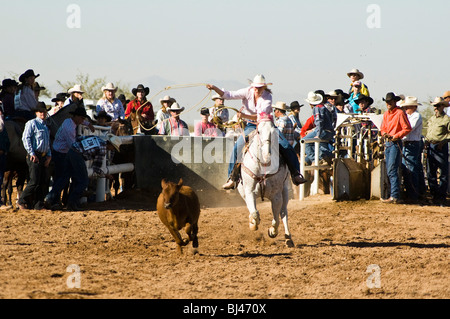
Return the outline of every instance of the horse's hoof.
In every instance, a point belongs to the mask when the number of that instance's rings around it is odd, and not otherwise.
[[[289,236],[285,235],[285,245],[290,248],[291,248],[295,247],[294,243],[291,238],[291,236]]]
[[[256,212],[257,213],[250,214],[249,219],[249,226],[250,230],[254,231],[258,230],[258,226],[260,222],[259,214]]]
[[[277,229],[273,227],[270,227],[268,230],[268,235],[270,238],[274,238],[277,237],[278,233]]]

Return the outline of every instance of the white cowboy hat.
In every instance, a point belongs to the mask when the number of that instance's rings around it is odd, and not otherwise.
[[[311,92],[308,93],[308,95],[307,99],[304,100],[307,102],[313,105],[317,105],[323,102],[323,96],[321,94],[317,94],[311,91]]]
[[[212,100],[215,101],[216,99],[220,99],[224,100],[224,98],[218,94],[216,94],[212,96]]]
[[[180,107],[178,103],[176,102],[175,102],[167,109],[170,111],[178,111],[182,112],[185,108],[184,107]]]
[[[448,103],[443,99],[445,98],[439,97],[435,97],[434,101],[429,103],[432,104],[430,105],[436,106],[445,105],[443,106],[448,106]]]
[[[349,78],[351,74],[358,74],[361,80],[362,79],[364,78],[364,74],[357,69],[355,68],[353,69],[347,73],[347,74]]]
[[[279,101],[274,105],[271,106],[275,109],[284,110],[286,111],[288,109],[286,103],[281,101]]]
[[[406,96],[404,100],[401,100],[401,105],[402,107],[409,106],[414,106],[423,105],[420,103],[418,103],[418,101],[417,97],[411,96]]]
[[[68,90],[69,95],[70,94],[77,92],[82,94],[85,93],[83,90],[82,86],[78,84],[75,85],[71,88]]]
[[[107,134],[106,139],[108,141],[113,145],[118,152],[120,152],[120,146],[122,143],[122,139],[119,137],[113,134]]]
[[[336,91],[331,91],[327,93],[326,96],[327,97],[337,97],[339,96]]]
[[[272,85],[272,83],[266,83],[265,77],[262,75],[256,75],[253,80],[254,81],[250,81],[251,86],[254,87],[262,87],[270,85]]]
[[[101,90],[104,91],[106,90],[111,91],[117,91],[118,88],[113,85],[115,84],[111,83],[107,83],[105,87],[104,85]]]
[[[160,100],[161,105],[164,102],[175,102],[177,101],[173,98],[167,95],[165,96],[161,99]]]

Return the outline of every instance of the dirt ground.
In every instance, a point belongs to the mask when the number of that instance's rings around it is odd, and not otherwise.
[[[330,299],[341,298],[360,299],[373,298],[396,299],[445,299],[450,297],[449,273],[450,223],[450,208],[431,206],[383,204],[377,201],[334,202],[329,195],[315,195],[302,201],[291,200],[289,204],[289,224],[295,248],[285,247],[282,224],[279,237],[272,239],[267,236],[267,229],[271,223],[270,203],[266,201],[258,204],[261,214],[261,228],[255,232],[248,230],[248,211],[241,201],[211,199],[209,203],[228,203],[230,207],[202,207],[199,225],[199,253],[194,255],[191,246],[186,247],[182,256],[177,255],[176,246],[169,232],[161,223],[153,206],[138,190],[132,196],[118,196],[118,200],[90,204],[83,212],[53,211],[18,211],[13,209],[0,211],[0,299],[130,299]],[[80,272],[75,274],[69,265],[78,265]],[[75,277],[80,279],[78,287],[74,287]],[[381,272],[371,272],[373,266]]]

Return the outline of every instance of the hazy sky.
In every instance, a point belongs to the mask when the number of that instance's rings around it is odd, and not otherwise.
[[[353,68],[359,68],[365,75],[363,82],[368,85],[373,98],[378,101],[389,91],[407,95],[415,95],[423,102],[450,89],[449,63],[450,43],[448,37],[450,26],[450,0],[333,1],[329,0],[306,1],[230,0],[224,1],[208,0],[112,0],[90,1],[22,0],[10,1],[0,0],[2,4],[0,14],[3,44],[0,53],[0,79],[9,77],[11,73],[20,74],[30,67],[42,76],[37,80],[44,83],[55,93],[59,89],[55,80],[73,81],[78,72],[89,74],[93,77],[106,77],[107,81],[128,83],[133,87],[151,77],[160,77],[174,83],[183,84],[209,82],[247,84],[247,80],[260,72],[273,84],[274,101],[282,100],[289,103],[293,100],[303,101],[309,91],[322,88],[326,92],[338,88],[348,89],[350,83],[346,73]],[[80,9],[80,28],[69,28],[68,21],[74,23],[74,11],[66,12],[69,4],[76,4]],[[198,102],[208,91],[197,90]],[[370,4],[375,4],[379,11],[367,11]],[[163,87],[150,88],[154,94]],[[233,91],[241,87],[225,87]],[[166,94],[178,95],[172,91]]]

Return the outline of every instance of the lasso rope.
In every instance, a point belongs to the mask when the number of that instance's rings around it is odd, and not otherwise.
[[[161,90],[151,97],[151,98],[147,100],[150,101],[157,96],[163,92],[166,91],[173,89],[185,88],[189,88],[202,86],[206,86],[208,84],[204,83],[194,83],[192,84],[185,84],[168,86]],[[145,128],[141,123],[140,118],[140,114],[139,112],[141,109],[145,104],[143,104],[136,110],[138,126],[136,127],[143,129],[147,131],[150,131],[155,128],[158,124],[158,123],[153,126],[150,128]],[[202,105],[202,107],[206,104],[206,99],[211,96],[211,91],[209,90],[207,95],[199,102],[193,106],[180,113],[181,114],[189,111],[196,107],[204,101],[205,101]],[[163,120],[161,124],[170,119],[168,118]]]

